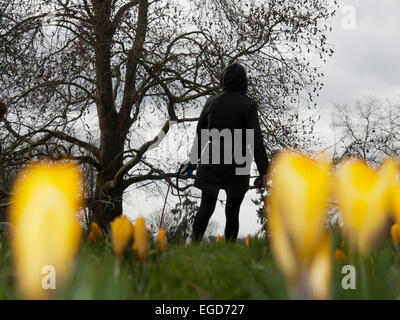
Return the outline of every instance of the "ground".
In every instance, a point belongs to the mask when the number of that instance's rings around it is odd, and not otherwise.
[[[110,239],[103,240],[93,245],[85,239],[82,243],[73,275],[68,285],[57,289],[54,298],[65,299],[186,299],[222,299],[226,300],[247,299],[257,300],[272,299],[288,299],[289,297],[284,279],[274,260],[267,241],[254,239],[248,248],[243,244],[212,243],[194,244],[187,247],[183,245],[168,245],[167,252],[161,256],[153,244],[146,264],[136,261],[128,247],[122,260],[120,273],[117,279],[114,274],[115,260]],[[356,265],[357,275],[357,290],[342,290],[341,281],[344,276],[341,271],[346,262],[334,262],[332,299],[400,299],[400,258],[388,240],[364,261],[362,266]],[[15,285],[11,255],[7,241],[3,238],[1,242],[0,257],[0,299],[20,299]]]

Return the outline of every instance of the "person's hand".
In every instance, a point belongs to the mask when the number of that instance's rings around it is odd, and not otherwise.
[[[0,122],[3,121],[4,121],[7,111],[7,106],[0,98]]]
[[[264,176],[263,174],[263,186],[266,187],[267,186],[268,176],[266,173]]]
[[[268,187],[267,186],[267,182],[268,178],[267,179],[267,174],[263,175],[265,176],[260,176],[255,179],[253,185],[255,188],[259,188],[259,189]]]
[[[190,162],[190,158],[188,158],[181,164],[179,169],[179,173],[185,175],[183,174],[188,174],[190,176],[193,171],[197,167]]]

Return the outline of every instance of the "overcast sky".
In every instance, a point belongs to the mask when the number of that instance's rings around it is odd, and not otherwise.
[[[399,35],[400,25],[400,0],[341,0],[337,16],[332,20],[333,32],[328,35],[328,39],[336,52],[323,68],[325,72],[325,87],[318,102],[322,112],[322,118],[317,130],[322,135],[324,144],[329,145],[333,140],[333,132],[330,128],[333,110],[332,103],[339,103],[351,105],[358,99],[369,96],[396,101],[400,101],[400,39]],[[145,216],[150,212],[162,206],[163,199],[146,198],[145,194],[138,191],[132,190],[125,206],[125,213],[134,218],[141,215]],[[254,192],[248,192],[241,209],[239,237],[256,233],[260,227],[257,223],[255,207],[250,200],[256,197]],[[213,217],[219,224],[218,232],[223,235],[225,220],[223,207],[218,205]],[[226,200],[225,192],[220,191],[220,199]],[[142,198],[138,204],[137,198]]]
[[[334,30],[328,37],[335,50],[335,54],[324,67],[325,73],[325,87],[321,93],[319,104],[322,111],[322,119],[319,129],[324,136],[327,143],[333,140],[333,132],[329,128],[333,110],[332,103],[339,103],[352,105],[357,100],[367,96],[371,96],[381,99],[390,99],[396,102],[400,101],[400,45],[398,32],[400,28],[399,14],[400,10],[400,1],[396,0],[340,0],[341,6],[336,17],[332,22]],[[352,18],[354,12],[354,24]]]

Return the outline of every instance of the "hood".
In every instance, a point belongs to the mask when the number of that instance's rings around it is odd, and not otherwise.
[[[235,63],[230,65],[225,69],[221,75],[220,84],[222,89],[226,91],[236,91],[240,92],[244,94],[247,92],[248,82],[245,69],[240,63]]]

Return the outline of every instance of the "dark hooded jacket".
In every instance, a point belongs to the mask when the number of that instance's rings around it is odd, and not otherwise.
[[[7,106],[0,98],[0,125],[3,120],[7,112]],[[2,152],[2,148],[0,143],[0,153]]]
[[[245,129],[254,129],[254,149],[250,151],[253,155],[260,175],[264,175],[268,167],[268,158],[263,143],[258,117],[257,108],[255,102],[245,95],[247,90],[248,83],[245,68],[241,65],[236,63],[227,67],[221,76],[220,82],[223,92],[208,99],[201,113],[196,132],[196,140],[191,152],[191,162],[194,163],[193,159],[200,159],[195,181],[195,186],[206,192],[216,195],[221,188],[231,193],[239,195],[245,193],[249,187],[249,174],[238,174],[236,169],[244,166],[243,162],[238,164],[234,155],[234,148],[240,144],[243,156],[247,146]],[[231,132],[232,138],[232,148],[227,149],[222,138],[217,145],[214,139],[208,138],[207,141],[201,141],[201,129],[216,129],[220,132],[223,130]],[[221,159],[220,164],[215,164],[212,160],[214,150],[219,150]],[[235,129],[242,129],[242,136],[236,136],[233,133]],[[230,162],[225,161],[226,154],[231,154]],[[203,158],[208,155],[209,163],[204,163]]]

